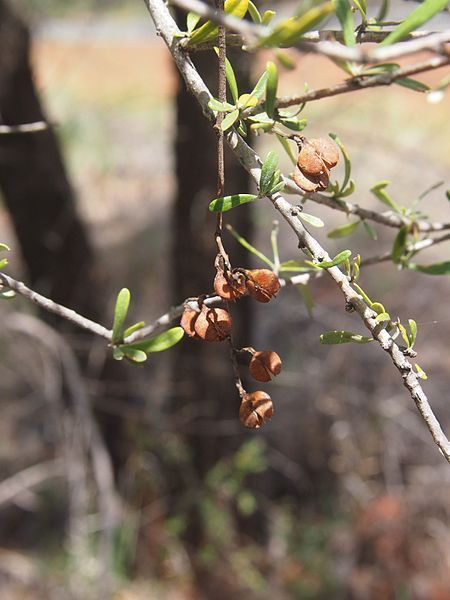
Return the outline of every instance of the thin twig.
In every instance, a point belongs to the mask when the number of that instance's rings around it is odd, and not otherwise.
[[[416,253],[422,250],[446,241],[450,240],[450,232],[439,237],[433,238],[427,238],[409,246],[407,246],[405,252],[417,254]],[[378,255],[373,256],[362,260],[360,266],[369,266],[392,260],[392,252],[391,251]]]
[[[402,376],[403,382],[427,426],[435,442],[448,462],[450,463],[450,444],[432,410],[426,395],[412,366],[390,335],[385,331],[375,319],[377,315],[365,302],[353,287],[344,273],[337,267],[332,267],[326,270],[342,291],[346,306],[351,305],[359,315],[366,327],[388,355]],[[179,43],[179,31],[163,0],[145,0],[157,30],[168,46],[188,88],[198,101],[207,119],[214,125],[215,119],[214,112],[209,109],[208,104],[211,94],[190,60],[182,50]],[[306,249],[317,262],[329,259],[329,255],[319,243],[305,228],[295,209],[282,195],[278,193],[269,198],[275,208],[284,218],[296,235],[300,247]],[[257,183],[260,179],[262,162],[256,154],[235,131],[230,131],[226,138],[229,145],[242,165],[252,176]]]
[[[438,53],[444,52],[444,44],[450,41],[450,30],[418,36],[409,40],[384,47],[380,47],[370,50],[360,47],[348,47],[338,42],[313,38],[311,42],[306,36],[294,45],[304,51],[318,53],[336,59],[345,60],[363,64],[387,61],[426,50]],[[225,27],[229,30],[241,34],[249,47],[256,47],[260,41],[269,36],[274,31],[271,27],[255,24],[248,21],[242,20],[212,8],[199,0],[171,0],[171,3],[185,10],[190,11]],[[188,40],[182,45],[189,47]],[[364,34],[361,34],[360,39],[364,41]]]
[[[63,476],[65,472],[62,459],[53,459],[26,468],[14,474],[0,482],[0,508],[13,502],[22,493],[42,484],[50,479]]]
[[[44,131],[49,129],[49,125],[44,121],[38,121],[36,122],[28,123],[24,124],[12,125],[8,125],[0,124],[0,135],[22,134],[33,133]]]

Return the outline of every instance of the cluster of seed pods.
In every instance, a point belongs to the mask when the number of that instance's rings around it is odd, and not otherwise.
[[[234,301],[248,294],[256,300],[264,303],[268,302],[277,294],[281,287],[279,279],[273,271],[266,269],[256,269],[252,270],[240,269],[226,270],[218,268],[214,283],[215,292],[226,301]],[[188,307],[184,310],[180,324],[187,335],[194,339],[199,339],[209,342],[220,342],[230,337],[232,328],[232,316],[225,308],[208,307],[200,302],[200,310],[194,310]],[[259,428],[272,417],[274,412],[272,400],[268,394],[262,391],[242,394],[239,416],[241,423],[247,428]],[[267,382],[280,373],[283,364],[278,354],[269,350],[257,351],[252,348],[242,349],[251,354],[249,371],[253,378],[262,382]]]
[[[321,138],[308,139],[304,137],[299,139],[299,153],[296,166],[292,176],[296,184],[305,192],[314,192],[318,190],[325,190],[329,184],[329,171],[338,164],[339,156],[337,145],[331,139]]]

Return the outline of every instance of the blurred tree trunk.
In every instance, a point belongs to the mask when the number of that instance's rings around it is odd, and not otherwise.
[[[202,495],[206,490],[205,482],[207,475],[218,462],[231,456],[245,439],[238,420],[240,400],[234,382],[227,343],[216,344],[186,339],[174,353],[174,395],[173,414],[182,416],[185,427],[185,442],[191,457],[189,475],[181,474],[177,487],[177,510],[181,509],[183,501],[189,503],[197,492],[196,498],[188,513],[188,527],[185,538],[194,553],[208,543],[207,527],[201,516]],[[208,211],[208,204],[217,195],[217,136],[202,114],[195,99],[187,91],[180,77],[176,106],[176,132],[175,145],[177,192],[173,210],[173,245],[172,264],[174,301],[212,291],[215,272],[214,262],[217,251],[214,238],[217,217]],[[234,341],[237,346],[248,345],[251,339],[252,311],[249,299],[244,299],[235,304],[231,303]],[[226,193],[247,192],[251,183],[249,177],[226,148],[225,185]],[[217,581],[211,571],[206,573],[201,570],[196,575],[205,594],[214,593],[216,598],[237,597],[236,583],[230,580],[217,587]],[[193,56],[196,67],[213,93],[217,93],[217,58],[214,52],[203,52]],[[252,238],[251,211],[245,208],[224,214],[224,222],[231,222],[245,238]],[[223,238],[233,266],[249,266],[250,255],[225,231]],[[250,85],[250,60],[246,56],[231,57],[241,88],[247,90]],[[223,425],[231,426],[232,432],[223,436]]]
[[[66,172],[55,132],[50,128],[36,133],[0,135],[0,188],[20,245],[28,273],[28,280],[34,289],[94,320],[103,320],[106,301],[105,294],[104,275],[99,271],[85,227],[76,209],[74,194]],[[0,121],[9,126],[46,120],[34,83],[29,58],[30,41],[28,29],[4,0],[0,0]],[[122,426],[119,419],[101,416],[101,424],[116,466],[123,461],[123,437],[120,433]],[[102,375],[104,379],[116,381],[125,378],[115,362],[107,359]],[[76,333],[83,337],[83,350],[78,354],[82,364],[87,365],[87,353],[93,342],[91,335],[77,330]],[[71,327],[46,313],[41,316],[67,331],[72,331]]]

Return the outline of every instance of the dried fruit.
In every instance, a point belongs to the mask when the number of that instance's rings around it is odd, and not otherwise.
[[[246,284],[249,294],[255,299],[264,303],[268,302],[277,294],[281,287],[280,281],[275,273],[268,269],[257,269],[253,270],[245,271],[246,277]]]
[[[198,317],[200,313],[196,311],[189,308],[185,308],[181,318],[180,325],[189,337],[198,338],[198,336],[195,331],[195,324]]]
[[[333,168],[338,162],[339,158],[339,154],[338,149],[336,145],[331,139],[325,138],[314,138],[309,140],[309,144],[313,147],[318,155],[325,163],[328,168]]]
[[[273,351],[259,351],[254,353],[250,361],[249,368],[250,373],[254,379],[264,382],[267,382],[280,373],[282,368],[282,362],[279,355]]]
[[[314,192],[318,190],[324,190],[328,187],[329,181],[329,169],[333,168],[337,164],[339,157],[338,149],[335,144],[331,140],[324,138],[316,138],[309,140],[303,137],[299,146],[300,149],[296,167],[292,176],[296,184],[303,190],[307,192]]]
[[[227,274],[222,270],[219,269],[216,274],[214,281],[214,289],[218,295],[227,300],[233,301],[245,295],[246,291],[245,278],[242,273],[238,272],[234,273],[228,272]]]
[[[268,394],[262,391],[257,391],[255,392],[245,394],[242,400],[239,413],[240,422],[247,428],[259,428],[273,416],[274,412],[272,400]]]
[[[222,341],[231,334],[232,320],[231,316],[227,310],[219,308],[210,308],[203,306],[194,324],[195,332],[201,339],[210,342]]]

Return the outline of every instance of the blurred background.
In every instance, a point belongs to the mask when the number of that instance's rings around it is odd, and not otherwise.
[[[264,388],[274,400],[275,416],[261,431],[244,431],[237,418],[239,407],[227,347],[186,340],[168,352],[154,355],[142,368],[112,360],[103,342],[37,310],[21,297],[0,304],[0,595],[2,599],[186,599],[197,598],[402,599],[450,600],[449,467],[439,453],[388,358],[374,345],[320,346],[319,334],[332,328],[364,332],[357,317],[344,311],[343,298],[333,283],[322,277],[301,290],[291,286],[267,306],[244,299],[233,309],[236,345],[275,350],[283,357],[284,372]],[[11,246],[7,272],[42,293],[110,327],[115,296],[124,285],[132,291],[132,319],[150,322],[187,297],[212,290],[215,218],[206,208],[216,189],[215,138],[181,84],[163,42],[157,38],[143,2],[91,0],[0,0],[0,113],[2,123],[10,125],[48,119],[54,131],[0,137],[0,240]],[[422,212],[448,222],[449,96],[432,105],[425,95],[395,85],[312,102],[303,110],[311,138],[337,132],[351,156],[356,189],[354,202],[380,211],[384,208],[368,191],[376,182],[389,179],[393,199],[408,207],[419,195],[443,181],[421,200]],[[429,377],[424,387],[445,430],[450,430],[448,391],[450,317],[447,309],[448,279],[399,270],[389,262],[363,269],[360,285],[394,315],[419,322],[418,361]],[[343,214],[312,204],[306,209],[325,220],[327,228],[314,231],[333,255],[347,247],[366,258],[390,250],[396,232],[377,226],[378,241],[370,240],[361,227],[349,239],[326,239],[327,230],[348,222]],[[326,59],[292,52],[295,70],[281,70],[280,93],[288,94],[341,82],[346,74]],[[269,256],[274,213],[269,204],[233,210],[227,222]],[[244,92],[257,80],[272,52],[246,58],[230,55]],[[252,186],[230,155],[227,164],[226,193],[246,192]],[[261,267],[261,263],[229,236],[224,239],[234,266]],[[216,86],[215,57],[201,52],[194,60],[213,91]],[[280,222],[280,259],[297,259],[296,239]],[[448,259],[448,243],[424,252],[423,263]],[[260,153],[281,149],[272,137],[265,136],[252,140]],[[418,79],[435,86],[450,72],[441,69]],[[395,3],[390,16],[397,18],[411,10],[412,2]],[[435,19],[430,28],[450,28],[448,13]],[[281,15],[297,3],[277,2]],[[244,376],[245,385],[250,391],[259,388]]]

